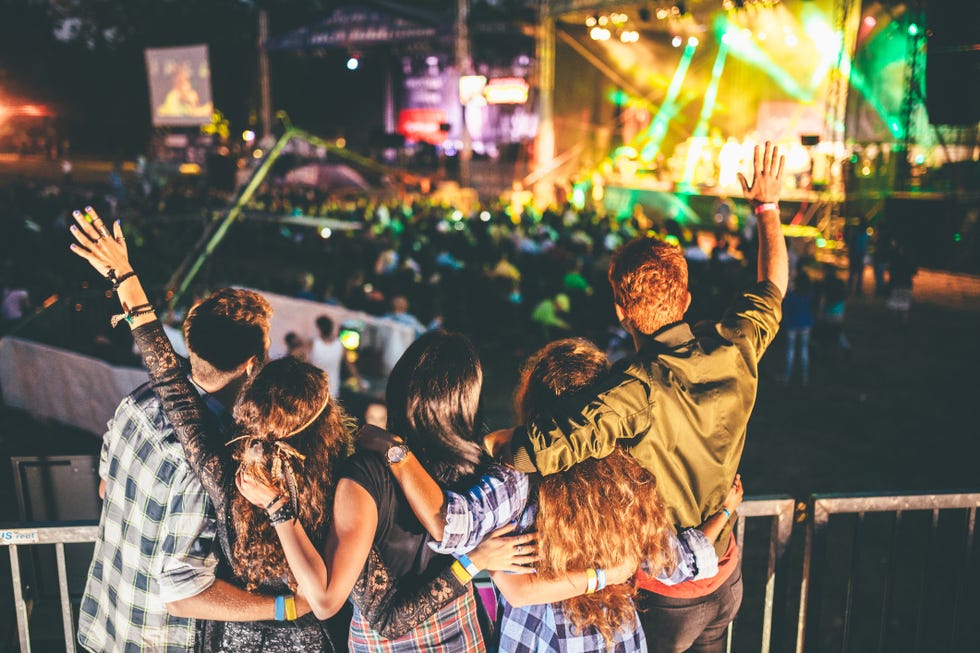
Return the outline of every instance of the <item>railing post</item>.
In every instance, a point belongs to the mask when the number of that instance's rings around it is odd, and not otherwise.
[[[8,545],[10,560],[14,602],[20,647],[20,653],[31,653],[27,605],[23,596],[22,584],[20,572],[18,549],[17,545]]]
[[[73,618],[69,594],[65,556],[65,549],[63,543],[59,542],[55,544],[59,585],[59,590],[65,639],[66,653],[75,653]]]
[[[818,650],[815,632],[819,633],[821,607],[820,594],[822,583],[822,573],[814,573],[814,560],[822,566],[826,552],[826,530],[829,514],[816,496],[811,496],[809,503],[809,519],[807,523],[800,594],[800,602],[797,629],[796,653],[803,653],[805,647],[808,642],[810,651]],[[808,624],[813,626],[807,640]],[[810,597],[816,597],[813,606],[810,605]]]

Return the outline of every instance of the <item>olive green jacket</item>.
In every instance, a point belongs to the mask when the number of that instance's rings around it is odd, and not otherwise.
[[[773,283],[763,280],[736,298],[720,322],[695,325],[693,329],[684,321],[670,325],[647,337],[636,354],[617,366],[605,380],[585,392],[561,399],[552,411],[535,416],[526,426],[515,431],[512,447],[516,469],[547,474],[561,472],[586,459],[606,457],[618,444],[656,477],[659,491],[677,528],[696,527],[720,510],[735,476],[744,447],[746,427],[757,395],[759,360],[777,332],[781,315],[781,293]],[[721,556],[729,541],[730,523],[714,545]]]

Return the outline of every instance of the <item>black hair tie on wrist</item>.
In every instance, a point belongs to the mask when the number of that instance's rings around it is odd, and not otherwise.
[[[110,269],[110,279],[112,282],[112,290],[116,292],[123,282],[131,278],[136,276],[135,270],[131,270],[118,277],[115,276],[115,271]]]

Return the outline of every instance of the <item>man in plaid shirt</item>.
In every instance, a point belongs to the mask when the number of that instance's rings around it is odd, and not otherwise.
[[[196,631],[195,618],[222,621],[251,621],[275,618],[275,597],[252,594],[215,578],[218,556],[215,512],[200,481],[195,477],[151,387],[146,383],[123,400],[109,424],[100,456],[100,493],[104,499],[98,538],[80,610],[79,641],[86,650],[164,653],[192,650]],[[245,379],[266,356],[271,308],[266,300],[252,291],[226,289],[219,291],[193,309],[184,325],[193,377],[219,425],[229,428],[232,419],[224,407],[232,405]]]

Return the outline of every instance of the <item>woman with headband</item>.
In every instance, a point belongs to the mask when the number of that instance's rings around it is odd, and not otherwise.
[[[229,580],[252,590],[278,596],[274,622],[206,623],[196,648],[206,651],[338,651],[320,620],[329,618],[343,606],[361,569],[373,579],[371,602],[362,609],[365,620],[375,628],[382,622],[394,633],[408,632],[428,619],[440,606],[424,599],[439,595],[448,601],[468,593],[470,588],[448,568],[424,584],[399,588],[374,548],[351,555],[352,542],[338,536],[333,511],[338,465],[350,450],[350,421],[341,407],[330,399],[327,377],[322,370],[290,358],[270,362],[248,383],[233,409],[239,435],[226,446],[215,435],[201,398],[187,377],[130,264],[121,226],[117,220],[111,233],[92,209],[73,214],[78,225],[71,231],[77,242],[70,247],[112,283],[124,312],[113,318],[113,324],[127,322],[141,351],[154,388],[191,464],[216,508],[222,549],[231,567]],[[302,532],[305,544],[318,555],[330,553],[331,566],[322,563],[315,576],[293,570],[286,561],[297,552],[283,548],[292,532]],[[235,485],[252,482],[272,490],[275,496],[258,508],[235,491]],[[499,539],[476,554],[490,567],[508,568],[496,562],[510,555]],[[297,618],[293,593],[316,594],[315,614]],[[351,564],[352,571],[337,568]]]

